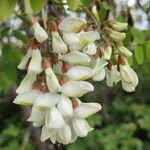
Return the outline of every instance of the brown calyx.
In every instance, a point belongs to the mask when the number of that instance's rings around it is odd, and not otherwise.
[[[42,91],[43,87],[41,83],[42,82],[37,81],[33,83],[32,88],[32,89],[36,89],[37,90]]]
[[[44,70],[48,68],[51,68],[51,63],[49,58],[44,57],[42,60],[42,66]]]
[[[67,72],[71,67],[69,63],[65,62],[63,62],[63,64],[62,68],[64,72]]]
[[[32,24],[38,23],[38,19],[34,18],[36,17],[32,17],[31,16],[30,21]]]
[[[49,29],[53,32],[58,32],[58,28],[56,22],[50,22],[48,25],[48,29]]]
[[[112,18],[109,18],[108,21],[109,24],[115,24],[116,22],[116,20]]]
[[[72,98],[72,106],[75,110],[79,105],[78,101],[74,98]]]
[[[69,81],[69,78],[66,76],[62,76],[59,78],[59,82],[61,86],[65,84],[65,83]]]
[[[104,42],[104,47],[107,47],[111,46],[111,42],[107,39],[105,39]]]
[[[42,92],[45,93],[49,92],[47,85],[46,85],[42,87]]]
[[[40,82],[46,82],[46,77],[44,72],[40,73],[42,74],[37,75],[37,80]]]
[[[93,28],[92,27],[87,25],[88,24],[86,24],[82,26],[81,30],[85,31],[83,32],[93,31]]]
[[[63,18],[62,17],[58,17],[54,20],[57,25],[58,26],[63,20]]]
[[[106,34],[110,34],[112,31],[113,30],[107,27],[106,28],[105,26],[104,31]]]
[[[107,66],[108,70],[110,70],[111,72],[113,64],[111,60],[108,60],[108,62]]]
[[[118,64],[121,65],[126,65],[125,56],[121,54],[118,56]]]
[[[42,45],[43,44],[39,43],[35,38],[31,40],[29,44],[29,48],[30,47],[33,49],[40,49]]]

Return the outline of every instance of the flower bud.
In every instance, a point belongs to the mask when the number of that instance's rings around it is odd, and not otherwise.
[[[81,103],[74,111],[74,117],[81,118],[86,118],[92,115],[101,110],[101,105],[97,103]]]
[[[121,52],[124,56],[128,57],[132,56],[132,52],[130,52],[127,48],[122,45],[118,45],[120,46],[117,46],[119,52]]]
[[[59,56],[59,60],[60,59],[64,61],[68,62],[72,64],[81,64],[86,62],[90,62],[90,57],[86,54],[76,51],[73,51],[69,53],[61,56]]]
[[[58,109],[62,116],[66,118],[72,118],[73,114],[73,109],[71,100],[66,96],[62,94],[58,102]]]
[[[34,32],[34,36],[39,43],[41,43],[47,40],[48,38],[48,36],[45,30],[40,26],[38,22],[35,18],[31,18],[31,22],[33,25]]]
[[[81,66],[75,66],[71,68],[71,70],[70,68],[66,74],[70,79],[75,80],[85,80],[93,76],[93,72],[92,71],[89,67]]]
[[[116,42],[120,42],[124,40],[126,36],[126,35],[127,34],[118,32],[106,27],[104,30],[110,37],[112,40]]]
[[[59,29],[63,32],[78,32],[82,27],[83,26],[85,25],[86,21],[80,18],[71,17],[67,17],[69,18],[64,18],[66,19],[62,20],[58,27],[58,29]]]
[[[26,55],[25,55],[18,66],[18,69],[25,70],[26,69],[26,65],[31,57],[32,55],[32,49],[30,47],[27,51]]]
[[[28,67],[28,71],[34,73],[34,74],[38,74],[42,72],[42,68],[41,64],[42,62],[42,58],[40,50],[36,49],[34,50],[32,50],[32,57],[30,63]]]
[[[25,92],[18,95],[13,102],[13,103],[21,105],[29,106],[33,104],[37,97],[41,94],[43,94],[39,91],[35,90],[31,90],[26,92]]]
[[[56,107],[54,107],[50,109],[46,114],[45,124],[47,128],[52,129],[59,129],[63,127],[65,123],[65,121],[60,113]]]
[[[88,132],[92,131],[94,129],[90,127],[88,123],[85,119],[74,118],[72,121],[73,127],[74,130],[77,135],[77,136],[82,137],[84,137],[88,135]]]
[[[22,81],[20,85],[16,90],[17,95],[18,94],[26,92],[31,90],[32,88],[33,83],[36,81],[36,75],[28,72],[24,79]]]
[[[111,27],[115,30],[118,31],[122,31],[127,29],[128,25],[127,23],[118,22],[112,19],[109,19],[108,22]]]

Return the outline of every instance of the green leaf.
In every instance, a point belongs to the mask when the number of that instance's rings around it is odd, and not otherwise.
[[[141,46],[137,46],[134,51],[135,57],[136,60],[138,64],[142,64],[144,59],[144,52]]]
[[[149,60],[150,58],[150,41],[148,41],[146,47],[146,56]]]
[[[30,0],[30,3],[34,14],[36,14],[40,12],[43,8],[46,3],[47,3],[47,0],[37,0],[39,1],[34,0]]]
[[[112,8],[113,7],[106,2],[103,2],[102,5],[105,10],[111,10]]]
[[[98,11],[98,14],[100,22],[103,22],[104,21],[106,17],[107,11],[104,7],[100,7],[102,8]]]
[[[9,19],[13,13],[14,10],[17,3],[17,0],[0,0],[0,20],[5,21]]]
[[[30,41],[29,40],[28,37],[18,30],[14,30],[14,36],[19,39],[26,44]]]
[[[9,27],[4,27],[0,32],[0,38],[4,38],[3,37],[8,35],[11,28]]]
[[[82,0],[83,5],[87,7],[90,7],[91,5],[91,0]]]
[[[141,31],[135,28],[131,28],[131,31],[134,37],[137,42],[137,43],[142,44],[144,41],[144,33]]]
[[[30,0],[24,0],[25,10],[26,14],[32,14],[32,9],[31,5]]]
[[[127,58],[129,59],[127,59],[130,66],[132,66],[133,62],[133,56],[129,57]]]
[[[77,10],[80,4],[81,0],[67,0],[67,3],[70,9],[73,11]]]

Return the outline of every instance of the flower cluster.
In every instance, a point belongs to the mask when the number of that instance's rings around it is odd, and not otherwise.
[[[138,83],[138,79],[136,73],[129,66],[126,58],[133,54],[128,49],[123,46],[122,41],[125,37],[125,33],[119,32],[127,28],[127,24],[114,21],[115,20],[108,20],[108,26],[103,29],[103,32],[105,39],[101,42],[99,30],[87,25],[86,21],[82,19],[69,17],[64,19],[58,19],[52,22],[47,25],[47,32],[43,29],[35,18],[31,18],[31,21],[34,32],[34,37],[29,44],[28,49],[26,54],[18,66],[19,69],[27,71],[27,74],[16,91],[18,95],[14,101],[16,104],[28,106],[32,106],[31,116],[27,119],[36,127],[42,127],[41,140],[42,141],[49,139],[54,143],[59,142],[59,143],[68,144],[74,142],[79,137],[85,137],[93,129],[87,122],[86,118],[101,110],[101,105],[97,103],[89,103],[81,102],[80,98],[85,94],[94,90],[93,85],[89,82],[90,80],[97,81],[101,81],[106,78],[106,82],[109,87],[121,80],[123,89],[126,91],[130,92],[134,91]],[[46,41],[49,45],[46,55],[42,50],[42,46]],[[116,57],[117,64],[113,66],[112,57]]]

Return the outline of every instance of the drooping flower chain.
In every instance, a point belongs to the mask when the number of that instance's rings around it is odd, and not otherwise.
[[[18,95],[14,101],[14,103],[28,106],[32,106],[31,116],[27,120],[33,122],[33,126],[38,127],[42,127],[41,137],[41,141],[44,141],[50,138],[53,143],[60,142],[58,143],[68,144],[74,142],[79,137],[85,137],[93,128],[89,126],[86,118],[97,112],[101,109],[101,105],[97,103],[85,103],[80,101],[79,98],[85,94],[94,90],[93,84],[85,80],[90,79],[94,81],[101,81],[106,79],[106,84],[110,87],[120,81],[121,81],[123,89],[128,92],[134,91],[138,83],[138,78],[135,72],[129,65],[127,61],[127,57],[131,57],[132,53],[128,49],[124,47],[122,42],[126,36],[122,31],[127,29],[127,24],[118,22],[114,20],[108,20],[107,27],[102,28],[105,39],[100,43],[101,38],[98,30],[90,27],[86,24],[86,21],[80,18],[73,18],[69,17],[62,20],[52,22],[48,24],[48,30],[50,30],[50,35],[48,36],[47,32],[40,26],[36,18],[31,18],[32,25],[34,32],[34,39],[31,40],[26,54],[18,66],[19,69],[23,70],[27,70],[27,74],[16,91]],[[43,42],[49,42],[50,39],[52,44],[47,48],[51,50],[47,52],[46,56],[41,56],[44,54],[41,48]],[[115,57],[117,63],[114,66],[111,58]]]

